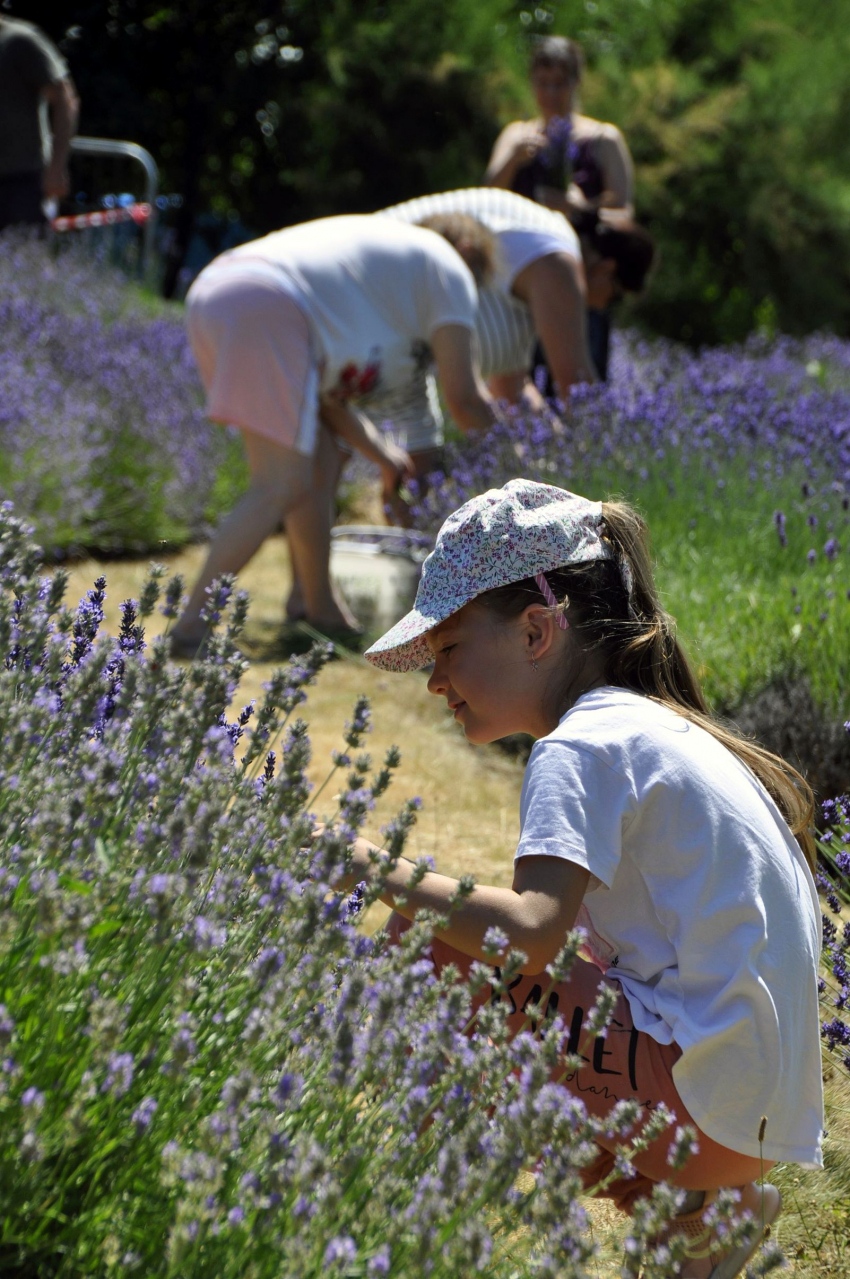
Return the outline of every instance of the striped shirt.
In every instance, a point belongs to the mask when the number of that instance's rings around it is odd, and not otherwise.
[[[479,289],[479,312],[476,327],[482,376],[486,378],[496,374],[511,373],[529,367],[535,336],[530,311],[510,293],[514,280],[529,263],[558,251],[581,261],[581,250],[575,231],[562,215],[506,190],[486,187],[463,189],[414,199],[385,210],[384,214],[412,222],[419,222],[435,214],[462,213],[477,219],[495,235],[499,249],[499,263],[492,283]]]
[[[481,373],[484,378],[526,370],[530,365],[536,336],[529,308],[510,293],[514,281],[520,272],[535,260],[553,253],[564,253],[580,261],[582,252],[574,230],[563,216],[507,190],[488,187],[464,189],[417,198],[381,211],[385,215],[415,224],[436,214],[461,213],[476,218],[495,235],[500,253],[493,280],[486,286],[479,288],[476,336]],[[359,406],[376,422],[392,421],[395,438],[407,449],[415,452],[440,445],[443,437],[443,422],[432,374],[423,377],[412,394],[361,401]]]

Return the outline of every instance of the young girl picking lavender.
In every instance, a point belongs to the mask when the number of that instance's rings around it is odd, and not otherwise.
[[[811,793],[803,779],[781,760],[714,721],[653,585],[645,525],[627,504],[595,502],[551,486],[518,479],[467,502],[444,523],[424,570],[414,609],[366,653],[371,663],[399,672],[432,664],[429,691],[444,697],[471,742],[486,743],[518,731],[535,737],[521,796],[521,832],[511,890],[478,884],[433,945],[435,967],[489,959],[485,934],[494,927],[529,958],[511,994],[513,1030],[525,1023],[523,1008],[551,986],[545,971],[576,924],[586,931],[585,955],[548,997],[569,1030],[568,1051],[583,1050],[582,1067],[564,1082],[593,1115],[604,1116],[619,1100],[636,1099],[648,1115],[661,1101],[698,1131],[698,1149],[678,1173],[667,1164],[668,1141],[658,1139],[634,1159],[635,1176],[614,1175],[613,1141],[586,1172],[588,1187],[608,1177],[606,1193],[625,1211],[664,1179],[688,1193],[667,1232],[692,1239],[686,1279],[729,1279],[740,1272],[758,1241],[731,1247],[702,1219],[721,1187],[739,1188],[742,1208],[768,1223],[780,1212],[779,1192],[754,1180],[778,1160],[821,1166],[822,1100],[817,1001],[820,913],[812,874]],[[387,881],[384,901],[397,907],[388,927],[396,938],[423,907],[445,913],[457,881],[429,871],[413,891],[406,887],[413,867],[402,860]],[[616,999],[608,1034],[587,1047],[580,1033],[601,981]],[[354,849],[356,875],[368,875],[375,847],[360,839]]]

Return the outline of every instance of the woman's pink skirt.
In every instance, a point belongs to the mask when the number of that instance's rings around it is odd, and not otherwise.
[[[311,456],[315,449],[318,425],[319,363],[309,319],[287,289],[284,277],[263,261],[233,259],[212,265],[200,274],[187,294],[187,323],[190,342],[207,396],[207,413],[210,418],[255,432],[285,447]]]

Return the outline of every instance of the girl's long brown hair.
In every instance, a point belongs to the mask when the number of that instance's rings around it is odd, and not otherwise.
[[[816,862],[816,848],[811,830],[814,816],[814,794],[801,774],[781,758],[723,725],[712,715],[697,678],[677,638],[674,619],[661,607],[652,571],[647,527],[638,513],[626,502],[603,503],[603,539],[613,550],[613,558],[566,566],[546,573],[560,609],[569,609],[570,626],[581,636],[585,648],[603,651],[608,683],[651,697],[704,729],[737,756],[761,782],[779,808],[814,872]],[[507,617],[514,616],[531,603],[546,602],[533,577],[481,594],[475,601]],[[633,580],[631,595],[627,595],[620,566],[624,560],[630,568]]]

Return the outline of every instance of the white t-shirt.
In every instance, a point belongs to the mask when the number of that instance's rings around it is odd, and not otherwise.
[[[477,291],[472,274],[455,250],[436,232],[373,215],[352,215],[322,219],[286,228],[236,248],[226,255],[228,263],[258,259],[280,273],[282,282],[308,316],[315,332],[322,367],[321,390],[355,401],[379,389],[387,391],[417,383],[433,359],[429,343],[435,329],[455,323],[474,330],[477,307]]]
[[[482,376],[486,378],[529,368],[535,339],[535,333],[529,308],[511,293],[515,278],[524,268],[540,258],[558,252],[581,261],[581,247],[575,231],[563,216],[512,192],[486,187],[463,189],[421,197],[387,208],[381,215],[416,223],[438,213],[461,213],[475,218],[490,230],[498,240],[499,258],[493,280],[479,291],[479,308],[476,327]]]
[[[607,686],[582,695],[553,732],[533,745],[521,797],[521,835],[516,857],[542,854],[566,858],[591,870],[591,879],[577,923],[588,930],[588,953],[608,974],[622,984],[637,1029],[683,1050],[672,1072],[679,1094],[698,1125],[719,1144],[758,1158],[760,1118],[767,1116],[764,1158],[820,1166],[823,1111],[817,982],[821,935],[820,910],[814,881],[798,845],[773,801],[746,766],[706,731],[647,697]]]

